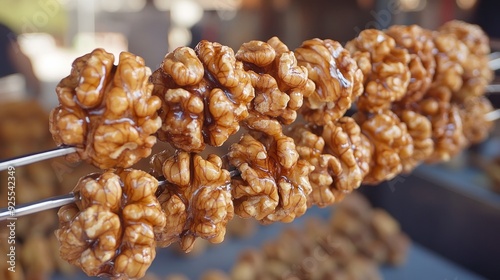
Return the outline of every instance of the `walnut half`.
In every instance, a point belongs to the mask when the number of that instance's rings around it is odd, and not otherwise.
[[[242,63],[236,60],[232,49],[215,42],[201,41],[194,50],[187,47],[181,47],[166,55],[159,69],[154,72],[151,79],[154,85],[154,94],[163,100],[162,109],[160,114],[164,124],[158,132],[159,139],[168,142],[177,148],[191,152],[201,152],[207,144],[214,146],[221,146],[229,137],[237,132],[240,127],[239,122],[248,116],[247,106],[254,97],[254,89],[251,84],[250,77],[243,69]]]
[[[176,241],[180,241],[182,249],[187,252],[191,251],[197,236],[206,239],[213,243],[223,242],[226,231],[226,225],[234,216],[233,203],[231,197],[229,171],[221,168],[222,160],[217,156],[212,154],[205,159],[198,155],[192,155],[186,152],[179,151],[170,156],[166,153],[161,153],[154,156],[155,168],[162,173],[168,183],[158,198],[167,217],[166,228],[155,236],[160,247],[167,246]]]
[[[150,175],[140,170],[126,170],[115,173],[107,171],[101,175],[97,174],[82,178],[75,189],[80,198],[78,203],[65,206],[58,211],[60,227],[55,233],[60,243],[60,254],[62,258],[79,267],[89,276],[109,276],[114,279],[123,278],[135,279],[143,277],[156,255],[155,233],[161,232],[166,223],[166,218],[155,195],[158,185],[158,181]]]
[[[78,147],[77,154],[69,156],[70,160],[86,160],[101,169],[118,168],[128,168],[140,160],[150,155],[152,146],[156,143],[156,137],[152,135],[161,127],[161,120],[156,113],[161,105],[160,99],[151,95],[152,85],[148,81],[151,71],[145,64],[143,59],[128,52],[121,52],[117,66],[113,66],[114,56],[101,49],[97,49],[92,52],[76,59],[73,63],[71,74],[67,77],[61,80],[56,89],[60,105],[52,110],[50,117],[50,130],[57,145],[66,145]]]
[[[275,221],[290,222],[305,213],[307,209],[307,197],[311,191],[311,187],[308,177],[313,168],[307,161],[299,160],[289,167],[282,165],[278,158],[279,151],[284,152],[289,148],[288,141],[292,138],[284,137],[278,140],[265,135],[255,135],[258,139],[246,133],[238,143],[233,144],[228,155],[230,163],[240,171],[240,175],[232,179],[232,191],[235,207],[235,213],[244,218],[253,217],[266,225]]]

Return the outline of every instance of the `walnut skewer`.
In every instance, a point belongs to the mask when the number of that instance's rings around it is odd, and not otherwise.
[[[432,160],[444,160],[452,156],[473,138],[462,134],[457,103],[452,105],[444,90],[432,92],[421,115],[401,111],[401,122],[390,105],[407,95],[418,102],[424,90],[431,83],[433,66],[417,68],[425,72],[424,86],[410,86],[410,52],[395,48],[390,37],[376,49],[369,46],[375,37],[378,47],[380,32],[371,31],[344,50],[338,42],[330,40],[308,39],[294,54],[275,37],[266,43],[254,41],[243,45],[235,56],[232,50],[217,43],[201,42],[195,50],[184,48],[167,55],[163,65],[151,77],[152,85],[146,81],[149,74],[140,59],[127,55],[119,58],[126,62],[112,67],[110,55],[98,50],[74,63],[74,72],[83,73],[82,65],[91,70],[108,69],[95,74],[112,89],[100,96],[95,82],[84,75],[74,80],[74,75],[64,79],[56,89],[61,104],[51,114],[51,130],[56,143],[77,146],[78,157],[90,160],[103,170],[118,168],[118,175],[110,171],[97,178],[81,179],[85,187],[79,188],[82,205],[67,205],[59,211],[61,227],[56,233],[62,244],[61,253],[69,262],[79,265],[89,276],[108,272],[107,258],[100,266],[82,264],[71,238],[81,222],[97,218],[107,225],[115,225],[112,236],[121,236],[121,223],[129,233],[140,228],[133,227],[142,216],[129,215],[129,208],[148,217],[143,224],[152,230],[157,228],[160,248],[180,239],[183,250],[188,251],[198,236],[214,243],[222,242],[227,221],[235,214],[244,217],[254,217],[264,223],[280,221],[290,222],[305,212],[310,205],[331,205],[363,183],[371,184],[390,179],[401,171],[408,172],[430,155],[413,157],[413,135],[417,139],[419,151],[428,151],[433,125],[428,119],[444,112],[447,123],[457,124],[450,137],[438,135],[438,151]],[[154,135],[161,124],[163,129],[158,132],[159,139],[170,143],[179,150],[165,161],[160,155],[161,172],[170,183],[160,194],[157,190],[158,180],[141,170],[120,170],[132,165],[135,159],[148,156],[155,141]],[[211,155],[205,160],[198,154],[206,145],[220,146],[239,129],[240,123],[260,136],[247,135],[229,150],[229,164],[241,170],[241,178],[233,180],[218,155]],[[458,70],[453,76],[458,83],[440,83],[448,81],[443,73],[435,79],[436,84],[459,94],[456,98],[463,101],[467,97],[483,94],[490,75],[480,76],[480,87],[469,87],[458,93],[462,83],[475,76],[465,76]],[[301,112],[309,123],[323,127],[289,137],[283,127],[294,122],[303,97],[307,97],[305,110]],[[319,164],[321,159],[329,160],[340,180],[333,185],[327,178],[315,181],[318,199],[306,197],[313,189],[308,180],[312,167],[327,168],[324,173],[333,180],[327,165]],[[144,260],[140,273],[125,269],[130,251],[124,250],[113,261],[111,276],[142,277],[152,260]],[[331,78],[343,94],[326,98],[317,94],[312,97],[313,85],[325,82],[322,78]],[[396,68],[395,77],[373,65],[367,54],[376,50],[382,51],[381,58],[387,68]],[[357,118],[341,117],[363,91],[361,84],[366,88],[364,102],[359,98]],[[339,67],[336,73],[328,67],[318,69],[315,65],[321,55]],[[386,91],[378,80],[398,80]],[[87,237],[83,236],[77,240],[82,253],[87,247]],[[489,109],[475,111],[480,118],[494,109],[477,101]],[[140,84],[128,75],[130,69],[142,77]],[[154,239],[149,235],[147,249],[154,253]],[[376,95],[384,90],[381,100],[371,100],[368,95]],[[452,51],[452,61],[462,68],[466,61],[456,60]],[[466,111],[475,104],[458,101]],[[143,100],[135,93],[134,88],[146,93]],[[318,92],[334,94],[335,90],[321,88]],[[447,44],[439,47],[440,53],[448,53]],[[486,59],[482,60],[483,71],[489,72]],[[182,58],[192,58],[192,63],[182,64]],[[323,140],[329,143],[325,152],[320,144]],[[323,199],[322,193],[332,193],[329,200]],[[254,203],[254,198],[263,199],[264,203]],[[125,158],[119,158],[121,152],[129,153]],[[306,150],[313,147],[312,142],[319,152]],[[420,59],[419,53],[413,48],[414,56]],[[150,207],[151,211],[141,211],[141,207]],[[408,132],[403,122],[407,123],[412,132]],[[383,162],[377,158],[395,159]],[[378,112],[383,109],[379,115],[363,114]],[[468,54],[466,46],[462,45],[463,52]],[[135,133],[147,132],[137,138]],[[481,50],[479,58],[485,58]],[[139,146],[137,154],[132,150]]]
[[[72,193],[52,197],[45,199],[23,204],[15,207],[10,207],[0,208],[0,221],[16,219],[19,217],[28,215],[60,207],[66,205],[77,202],[80,198],[78,193]],[[162,186],[167,184],[167,181],[163,177],[159,177],[158,186]],[[229,171],[231,177],[239,176],[239,171],[235,169]]]

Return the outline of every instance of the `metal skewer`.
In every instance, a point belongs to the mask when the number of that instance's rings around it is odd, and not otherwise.
[[[500,109],[496,109],[496,110],[490,112],[486,114],[485,115],[485,120],[490,121],[495,121],[499,119],[500,119]]]
[[[16,207],[2,208],[0,210],[0,221],[7,220],[14,220],[21,216],[23,216],[47,210],[60,207],[65,205],[70,204],[76,201],[75,195],[73,193],[69,193],[64,195],[53,197],[38,201],[21,205]]]
[[[499,70],[500,68],[500,52],[494,52],[489,55],[489,61],[488,63],[490,67],[493,71]]]
[[[79,199],[75,193],[71,193],[63,195],[57,196],[24,204],[14,207],[0,208],[0,222],[6,220],[14,220],[19,217],[52,209],[64,206],[75,202]],[[229,171],[231,178],[239,175],[239,170],[234,169]],[[158,184],[159,186],[167,184],[167,182],[164,177],[160,177]]]
[[[485,93],[500,93],[500,84],[493,84],[486,86],[485,91]]]
[[[9,166],[14,166],[16,167],[25,165],[57,157],[73,153],[77,150],[75,147],[67,146],[62,146],[57,148],[50,150],[40,152],[26,155],[5,160],[0,161],[0,171],[8,169]]]

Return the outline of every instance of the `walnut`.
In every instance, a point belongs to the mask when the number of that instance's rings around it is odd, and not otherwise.
[[[407,50],[396,46],[395,40],[383,32],[375,29],[368,29],[361,32],[357,37],[346,44],[346,49],[350,51],[354,59],[363,73],[364,77],[364,91],[359,98],[357,105],[359,110],[370,112],[375,112],[389,108],[392,102],[399,101],[405,96],[411,77],[409,66],[410,60],[410,56]]]
[[[477,97],[468,99],[461,105],[459,111],[462,122],[463,128],[463,132],[468,144],[475,144],[479,143],[483,141],[488,137],[494,126],[494,122],[489,120],[485,119],[486,114],[494,110],[494,109],[490,101],[485,97]]]
[[[318,125],[323,125],[330,121],[335,121],[342,117],[352,104],[363,91],[363,75],[348,51],[343,48],[340,43],[332,40],[311,39],[304,42],[295,51],[299,65],[308,69],[309,77],[315,84],[315,90],[313,94],[306,98],[302,113],[308,121],[312,122]]]
[[[161,247],[166,246],[179,240],[183,251],[189,252],[193,248],[196,237],[200,237],[214,243],[223,242],[228,221],[232,219],[234,211],[230,188],[230,172],[221,168],[223,162],[218,156],[211,154],[205,159],[198,155],[191,155],[186,152],[178,151],[170,157],[165,153],[156,155],[157,160],[162,162],[161,170],[168,184],[159,197],[161,205],[167,216],[167,224],[164,230],[155,237]]]
[[[371,161],[370,171],[364,179],[362,183],[369,184],[376,184],[386,180],[390,180],[403,171],[403,162],[411,158],[413,154],[413,141],[407,130],[405,123],[401,122],[399,118],[390,110],[384,110],[378,113],[372,114],[359,112],[354,117],[359,124],[364,135],[366,135],[373,146],[373,157]]]
[[[59,83],[56,90],[60,104],[50,113],[50,130],[57,145],[68,145],[78,147],[77,155],[71,155],[67,158],[72,161],[83,159],[102,169],[117,167],[128,168],[151,153],[151,148],[156,142],[156,137],[152,135],[161,127],[161,121],[156,112],[160,107],[160,101],[157,97],[151,96],[152,85],[147,81],[152,71],[146,67],[142,58],[126,52],[121,52],[117,67],[113,65],[114,56],[101,49],[97,49],[92,52],[76,59],[73,63],[71,74]]]
[[[402,159],[402,169],[404,173],[409,173],[413,171],[413,169],[426,160],[434,151],[434,143],[432,137],[432,125],[429,119],[422,115],[412,110],[403,110],[401,111],[396,111],[396,113],[402,122],[405,123],[409,134],[413,140],[413,154],[411,157]]]
[[[453,20],[447,22],[437,29],[441,33],[452,34],[456,36],[456,38],[463,42],[473,54],[482,56],[483,55],[488,55],[490,52],[490,48],[489,39],[486,33],[482,30],[480,26],[473,24],[467,23],[463,21],[457,20]]]
[[[459,114],[459,108],[454,104],[450,104],[451,97],[452,93],[447,87],[430,88],[423,100],[419,101],[415,111],[425,116],[430,120],[432,127],[432,139],[434,143],[434,150],[430,157],[425,160],[426,163],[431,163],[450,160],[455,155],[459,153],[466,144],[466,140],[464,135],[462,121]]]
[[[462,21],[454,20],[446,23],[439,28],[439,33],[451,35],[465,45],[470,53],[465,59],[462,65],[464,71],[463,74],[463,85],[458,92],[454,92],[453,98],[460,102],[464,102],[464,100],[470,97],[477,97],[483,95],[486,87],[494,78],[494,74],[488,64],[489,60],[488,55],[490,52],[490,48],[488,36],[485,33],[478,25],[470,24]]]
[[[409,67],[411,76],[407,91],[401,102],[406,103],[410,103],[415,102],[421,99],[432,83],[435,72],[436,62],[435,63],[434,52],[435,48],[431,32],[416,25],[403,26],[401,25],[394,25],[384,32],[395,40],[396,46],[406,49],[410,55]]]
[[[166,55],[159,69],[154,72],[151,78],[154,87],[153,94],[161,98],[163,103],[160,115],[164,122],[158,133],[159,139],[170,143],[177,148],[191,152],[198,152],[203,150],[206,144],[214,146],[221,146],[228,138],[239,130],[239,122],[248,116],[247,106],[254,97],[254,90],[251,84],[250,77],[243,69],[242,63],[236,60],[233,50],[218,43],[213,43],[206,41],[201,41],[194,50],[187,47],[181,47]]]
[[[122,229],[119,216],[103,206],[93,205],[80,212],[75,205],[63,206],[58,213],[62,224],[69,224],[56,231],[56,235],[61,243],[60,252],[61,257],[73,264],[80,267],[88,276],[96,276],[102,274],[103,266],[114,258],[121,241],[121,235]],[[89,245],[87,240],[92,241]]]
[[[158,181],[150,175],[140,170],[125,170],[115,174],[109,171],[101,175],[95,174],[81,179],[75,190],[81,199],[78,203],[62,207],[59,211],[60,228],[55,233],[61,244],[60,251],[61,257],[71,263],[80,267],[89,276],[109,275],[113,278],[142,278],[155,257],[155,233],[160,232],[165,225],[166,218],[155,195],[158,185]]]
[[[315,204],[321,207],[327,206],[342,200],[344,196],[360,186],[361,182],[368,172],[372,154],[372,147],[365,135],[361,134],[360,128],[352,118],[348,117],[344,117],[336,122],[327,123],[322,129],[321,138],[306,127],[297,127],[293,133],[296,140],[297,148],[301,158],[306,160],[315,167],[314,171],[310,173],[309,178],[312,187],[312,191],[309,197],[309,204]]]
[[[289,124],[295,121],[297,115],[297,111],[302,105],[304,96],[309,96],[314,89],[314,85],[312,81],[308,79],[308,70],[304,67],[297,65],[297,60],[293,52],[288,50],[287,46],[280,41],[276,36],[266,42],[258,41],[251,41],[243,44],[236,54],[236,58],[243,63],[244,68],[250,76],[252,85],[255,89],[255,97],[250,105],[250,114],[258,116],[262,115],[272,119],[276,119],[283,124]]]
[[[464,66],[467,58],[470,55],[466,45],[452,35],[443,33],[434,32],[433,35],[434,39],[433,40],[436,47],[436,52],[435,56],[436,62],[436,71],[433,83],[431,87],[435,89],[441,87],[447,88],[449,90],[453,93],[459,91],[463,84],[462,76],[464,72]]]
[[[275,142],[280,146],[276,151],[277,161],[278,159],[279,164],[286,168],[292,168],[296,164],[299,157],[296,148],[294,140],[284,134],[282,126],[279,121],[274,119],[264,118],[257,116],[251,116],[247,118],[245,123],[248,129],[255,132],[256,135],[259,132],[268,135],[273,138]]]
[[[295,218],[304,214],[307,209],[307,197],[311,191],[311,186],[308,179],[308,175],[313,170],[312,166],[303,160],[299,160],[290,167],[282,165],[277,154],[286,152],[290,147],[289,142],[292,138],[286,137],[277,140],[271,137],[263,135],[257,139],[246,133],[238,143],[233,144],[228,155],[229,162],[240,171],[240,175],[232,179],[232,194],[235,206],[235,213],[243,218],[252,217],[265,224],[277,221],[290,222]]]

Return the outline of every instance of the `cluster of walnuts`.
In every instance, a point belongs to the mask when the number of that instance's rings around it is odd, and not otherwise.
[[[265,224],[278,221],[291,222],[313,205],[324,207],[339,201],[362,184],[376,184],[393,178],[402,172],[410,172],[420,163],[447,160],[468,145],[482,141],[492,124],[483,118],[492,107],[482,95],[492,76],[487,64],[488,39],[479,27],[453,20],[434,32],[415,26],[394,26],[385,31],[364,30],[344,47],[336,41],[315,39],[306,41],[293,52],[275,36],[266,42],[254,40],[244,44],[236,52],[220,43],[201,41],[195,48],[181,47],[166,55],[159,68],[152,73],[141,58],[125,52],[120,55],[118,65],[113,64],[114,56],[100,49],[75,60],[71,74],[60,82],[57,89],[60,104],[51,114],[50,129],[57,144],[75,146],[78,151],[73,160],[84,159],[107,171],[102,177],[115,177],[113,195],[100,195],[109,184],[108,179],[92,179],[90,186],[104,188],[93,195],[80,187],[81,202],[60,210],[61,228],[58,232],[62,256],[91,275],[108,274],[114,277],[140,278],[154,256],[154,247],[179,242],[183,250],[190,251],[197,236],[215,243],[223,242],[227,222],[235,216],[254,218]],[[137,190],[126,186],[124,174],[141,172],[127,169],[150,154],[157,138],[172,145],[176,151],[157,154],[151,160],[155,176],[163,176],[162,182],[137,183],[145,197],[129,200]],[[228,154],[201,156],[207,146],[220,147],[229,144]],[[149,260],[134,259],[134,248],[148,251]],[[344,116],[354,104],[358,110],[353,116]],[[147,233],[135,228],[138,223],[148,228]],[[143,199],[150,201],[146,212]],[[239,137],[236,141],[228,141],[232,136]],[[83,240],[93,240],[91,246]],[[114,241],[108,244],[103,238]]]

